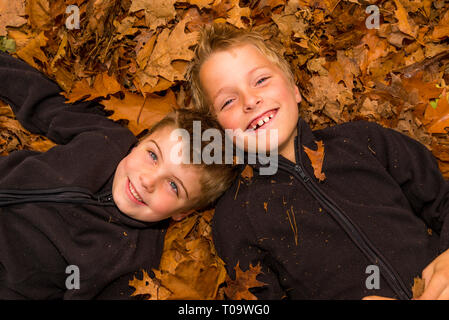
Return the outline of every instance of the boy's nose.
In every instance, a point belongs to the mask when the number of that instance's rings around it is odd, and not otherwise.
[[[256,92],[246,92],[243,97],[243,108],[245,112],[249,112],[255,109],[260,106],[263,100]]]
[[[146,191],[150,193],[151,193],[154,191],[156,183],[156,178],[154,174],[148,173],[141,173],[139,177],[141,184],[145,190]]]

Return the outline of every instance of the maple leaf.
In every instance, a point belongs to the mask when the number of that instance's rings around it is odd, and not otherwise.
[[[114,120],[124,119],[129,120],[128,128],[136,135],[137,135],[145,129],[147,129],[177,107],[176,98],[173,92],[169,90],[166,95],[162,97],[152,94],[148,95],[146,99],[142,95],[126,92],[124,99],[120,99],[113,96],[108,100],[100,101],[108,110],[114,111],[115,112],[109,117]]]
[[[26,14],[25,9],[25,0],[20,1],[0,0],[0,36],[4,36],[7,35],[6,27],[9,26],[19,27],[27,22],[27,19],[23,17]]]
[[[326,178],[325,174],[322,171],[322,167],[325,153],[324,150],[324,145],[322,141],[318,141],[316,142],[317,148],[317,150],[313,150],[308,148],[304,145],[304,150],[308,156],[311,162],[311,164],[313,168],[315,177],[321,182],[325,180]]]
[[[243,272],[240,268],[239,261],[234,269],[235,269],[235,280],[233,280],[227,275],[226,282],[227,285],[224,289],[226,295],[229,299],[234,300],[257,300],[257,297],[252,294],[248,289],[252,288],[259,287],[266,285],[266,283],[256,280],[257,275],[259,275],[261,271],[260,263],[254,267],[250,264],[248,270]]]

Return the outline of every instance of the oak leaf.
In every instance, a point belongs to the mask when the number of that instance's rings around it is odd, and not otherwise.
[[[316,142],[317,148],[317,150],[313,150],[308,148],[304,145],[304,150],[308,156],[311,162],[311,164],[313,168],[315,177],[321,182],[325,180],[326,178],[325,174],[322,171],[323,162],[325,153],[323,141],[318,141]]]
[[[250,263],[248,271],[243,271],[241,270],[238,262],[234,269],[235,269],[235,280],[233,280],[227,275],[226,282],[227,285],[224,289],[225,294],[229,299],[234,300],[257,300],[257,297],[252,294],[248,289],[252,288],[259,287],[266,285],[266,284],[256,279],[257,275],[261,274],[261,268],[260,263],[254,267]]]
[[[176,80],[185,80],[184,75],[185,69],[181,72],[173,67],[172,63],[176,60],[182,60],[189,61],[193,58],[194,52],[189,48],[198,42],[198,32],[193,32],[186,34],[184,31],[188,18],[186,18],[179,22],[171,32],[168,28],[164,29],[158,36],[155,47],[151,54],[149,61],[144,70],[147,75],[155,77],[160,76],[172,82]]]

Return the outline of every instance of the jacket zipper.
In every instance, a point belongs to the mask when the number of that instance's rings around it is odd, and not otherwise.
[[[407,300],[411,299],[411,296],[407,288],[407,287],[394,269],[378,251],[372,243],[364,236],[362,232],[338,206],[309,178],[302,166],[302,161],[300,153],[300,148],[301,144],[299,140],[300,134],[300,127],[298,124],[298,134],[295,140],[295,151],[297,163],[294,168],[294,172],[286,165],[279,162],[279,167],[288,172],[300,180],[308,191],[325,207],[326,207],[331,215],[343,229],[357,246],[373,264],[378,265],[383,272],[382,273],[387,282],[400,299]]]
[[[64,187],[62,188],[40,190],[0,190],[0,207],[18,204],[36,202],[46,202],[69,203],[88,204],[102,206],[114,206],[115,204],[112,198],[112,194],[110,191],[96,195],[92,194],[89,190],[81,188],[68,188]]]

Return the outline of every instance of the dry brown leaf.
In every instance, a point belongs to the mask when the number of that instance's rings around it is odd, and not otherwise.
[[[408,13],[405,9],[401,1],[408,2],[407,0],[394,0],[397,9],[395,11],[396,18],[398,19],[398,26],[400,31],[415,38],[417,37],[419,27],[414,23],[412,19],[409,19],[408,14]]]
[[[17,27],[25,24],[28,20],[23,16],[26,14],[25,9],[26,4],[24,0],[17,0],[13,1],[9,0],[0,0],[0,36],[6,36],[7,32],[6,27],[11,26]]]
[[[186,34],[184,31],[188,19],[186,18],[178,23],[172,31],[165,29],[159,35],[155,46],[148,63],[144,71],[147,75],[155,77],[160,76],[172,82],[176,80],[184,80],[184,71],[180,72],[173,67],[172,64],[175,60],[184,60],[188,61],[192,59],[194,53],[190,48],[199,40],[197,39],[198,33],[194,32]]]
[[[325,180],[326,178],[325,174],[322,171],[323,162],[325,154],[324,145],[322,141],[318,141],[316,142],[317,148],[317,150],[313,150],[308,148],[304,145],[304,150],[308,156],[311,162],[311,164],[313,168],[315,177],[321,182]]]
[[[165,298],[171,294],[166,288],[160,286],[157,279],[155,280],[152,279],[145,270],[142,270],[143,275],[143,279],[138,279],[134,276],[132,280],[129,281],[129,286],[134,287],[135,291],[130,296],[145,295],[149,295],[149,300],[165,300]]]
[[[178,0],[133,0],[131,6],[129,10],[130,13],[135,12],[140,10],[144,10],[145,16],[146,25],[152,30],[156,30],[157,27],[165,25],[171,20],[175,18],[176,12],[174,7],[174,3]]]
[[[118,92],[121,90],[121,86],[117,81],[114,76],[110,76],[105,72],[97,75],[92,86],[89,85],[87,79],[83,79],[80,81],[76,82],[69,94],[63,93],[64,96],[68,99],[65,103],[72,103],[77,101],[84,100],[89,101],[99,97],[107,97],[107,96]]]
[[[433,108],[429,103],[426,109],[423,120],[426,125],[427,130],[429,133],[433,133],[448,134],[449,132],[449,105],[448,100],[446,95],[443,95],[443,97],[439,99],[436,108]]]
[[[26,13],[28,16],[29,22],[32,28],[36,30],[41,30],[50,26],[52,22],[52,19],[50,13],[50,6],[48,0],[26,0]]]
[[[425,287],[425,282],[422,278],[418,277],[415,277],[413,287],[412,286],[413,299],[417,299],[418,298],[423,294]]]
[[[253,176],[253,168],[249,165],[247,164],[244,169],[241,173],[241,176],[246,179],[249,180],[251,180]]]
[[[48,60],[46,55],[42,49],[47,43],[48,39],[45,37],[44,32],[40,32],[36,37],[36,35],[31,38],[24,47],[16,52],[17,56],[35,68],[41,70],[40,66],[34,60],[39,60],[44,66],[48,65]]]
[[[226,280],[226,286],[224,290],[225,294],[229,299],[234,300],[257,300],[257,297],[252,294],[248,289],[252,288],[259,287],[266,285],[266,284],[256,279],[257,275],[259,275],[261,271],[260,263],[254,267],[250,264],[248,270],[243,272],[240,268],[238,262],[235,268],[235,280],[233,280],[228,276]]]
[[[100,101],[108,110],[113,110],[114,112],[110,117],[111,119],[116,120],[124,119],[129,120],[128,128],[136,135],[137,135],[145,129],[150,128],[155,123],[160,120],[171,111],[177,108],[176,99],[174,93],[170,90],[168,90],[167,94],[162,97],[152,94],[148,95],[146,99],[141,95],[127,92],[126,91],[124,99],[119,99],[113,96],[108,100]]]

